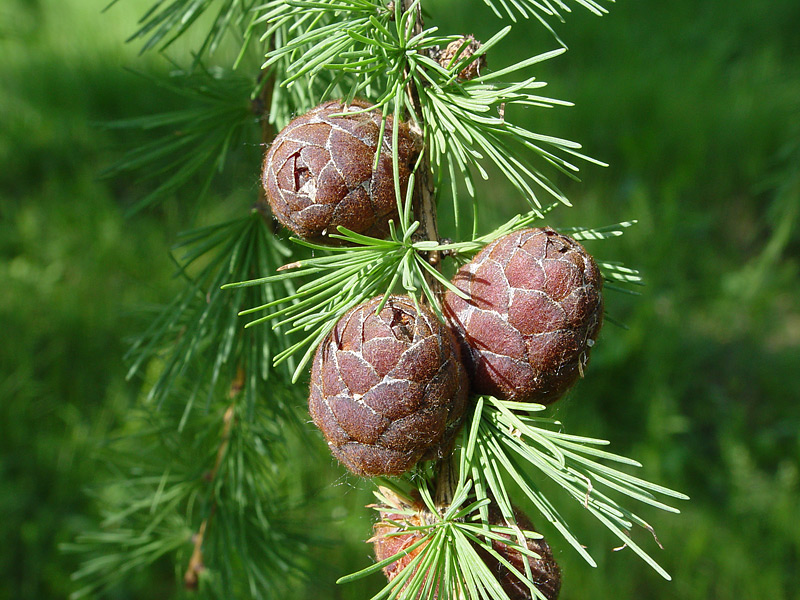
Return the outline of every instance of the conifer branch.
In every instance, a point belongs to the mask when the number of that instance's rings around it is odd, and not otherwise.
[[[245,384],[245,372],[240,366],[229,391],[229,396],[232,401],[225,411],[222,420],[223,424],[220,443],[213,468],[206,477],[209,485],[212,489],[230,442],[231,432],[235,419],[236,400]],[[216,510],[217,504],[216,496],[211,505],[208,516],[203,520],[197,532],[193,537],[193,551],[186,571],[184,575],[184,584],[187,589],[193,590],[197,589],[200,573],[204,568],[202,548],[205,537],[207,527]]]
[[[440,273],[443,255],[462,262],[502,235],[531,226],[553,207],[542,205],[533,190],[541,188],[565,205],[568,200],[530,158],[574,179],[577,170],[572,158],[602,164],[580,153],[578,143],[530,131],[506,120],[506,107],[550,107],[569,103],[537,95],[543,84],[521,71],[563,52],[563,47],[492,72],[483,69],[484,56],[511,31],[506,26],[467,56],[461,36],[442,36],[422,22],[422,0],[270,0],[255,9],[253,0],[177,0],[169,5],[154,4],[136,35],[162,47],[186,31],[205,8],[216,2],[222,9],[199,55],[211,53],[231,24],[249,20],[242,53],[262,24],[265,62],[256,88],[247,80],[250,109],[223,79],[210,77],[212,94],[202,87],[194,94],[199,110],[174,112],[139,124],[145,127],[182,125],[185,131],[164,148],[161,139],[127,158],[124,168],[142,168],[169,160],[157,173],[175,172],[141,206],[157,201],[198,175],[221,168],[236,135],[257,116],[262,147],[294,116],[328,98],[370,100],[382,114],[381,137],[393,110],[393,163],[398,212],[387,239],[372,238],[340,227],[328,237],[346,244],[336,248],[294,239],[314,253],[309,259],[281,245],[269,231],[269,210],[262,186],[250,216],[187,233],[181,245],[187,252],[178,266],[188,288],[134,345],[132,375],[153,366],[160,369],[149,396],[159,401],[156,451],[145,477],[124,484],[134,491],[110,521],[112,527],[135,515],[130,534],[109,536],[120,549],[108,562],[101,549],[78,576],[99,579],[85,587],[85,594],[117,580],[107,564],[122,565],[126,573],[179,548],[177,565],[188,559],[182,582],[188,590],[198,589],[207,563],[215,563],[215,594],[226,597],[244,586],[254,598],[269,595],[286,583],[276,574],[297,572],[296,548],[302,537],[286,527],[272,458],[264,460],[290,420],[296,391],[273,367],[299,353],[291,384],[302,375],[317,345],[356,303],[382,296],[378,312],[397,288],[442,315],[439,299],[445,290],[467,297]],[[594,562],[531,472],[550,479],[666,578],[666,573],[627,533],[636,525],[653,532],[649,524],[610,497],[617,494],[663,510],[678,512],[656,496],[684,499],[684,495],[640,479],[604,463],[638,466],[636,462],[598,449],[607,442],[565,434],[557,422],[531,415],[544,407],[474,396],[453,451],[438,460],[420,463],[392,482],[401,501],[379,487],[380,515],[417,537],[400,552],[340,581],[348,581],[386,567],[403,557],[411,560],[374,598],[508,599],[485,559],[491,557],[540,600],[528,563],[515,566],[495,548],[497,542],[523,556],[535,555],[526,542],[541,536],[519,525],[509,492],[516,487],[590,564]],[[486,178],[491,165],[524,195],[532,210],[481,236],[475,210],[472,236],[454,243],[439,239],[435,184],[450,175],[456,226],[458,222],[457,179],[463,180],[475,203],[472,172]],[[544,20],[570,11],[570,1],[600,15],[606,10],[594,0],[484,0],[496,12]],[[404,199],[399,182],[398,129],[402,117],[422,142]],[[640,283],[639,273],[618,263],[598,261],[606,282]],[[604,228],[574,228],[575,239],[594,240],[618,236],[630,222]],[[271,312],[247,325],[269,320],[282,331],[243,330],[237,316],[263,310]],[[198,411],[193,401],[200,388],[208,392],[210,410]],[[184,452],[166,467],[157,459],[174,447]],[[274,397],[266,408],[260,401],[269,375]],[[457,46],[450,60],[441,58],[438,46]],[[194,437],[202,437],[203,460],[196,461]],[[489,519],[489,506],[503,515],[503,523]],[[471,66],[477,74],[465,81],[460,74]],[[132,561],[129,555],[136,548],[148,551]],[[232,378],[226,405],[225,378]],[[195,143],[204,151],[183,152]],[[239,552],[236,565],[226,557]]]
[[[130,215],[172,198],[190,185],[194,186],[195,200],[202,199],[209,191],[214,180],[232,162],[230,157],[248,146],[241,142],[253,140],[249,137],[254,115],[244,99],[251,93],[253,81],[228,70],[197,68],[193,71],[180,71],[172,73],[167,81],[151,76],[142,76],[169,95],[181,99],[181,109],[115,121],[107,124],[108,128],[140,131],[149,133],[148,140],[131,148],[114,164],[102,173],[108,178],[132,172],[142,181],[158,180],[158,184],[128,209]]]

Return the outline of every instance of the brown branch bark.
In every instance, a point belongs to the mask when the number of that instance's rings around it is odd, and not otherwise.
[[[418,91],[413,81],[410,81],[406,89],[410,103],[414,110],[415,122],[412,127],[414,131],[423,141],[422,158],[415,174],[415,197],[417,201],[414,206],[414,218],[421,224],[415,237],[419,240],[439,241],[436,212],[434,198],[435,192],[429,154],[422,135],[423,118]],[[424,27],[421,8],[421,4],[417,4],[414,28],[414,35],[421,33]],[[426,273],[424,278],[436,295],[441,294],[441,287],[433,276]],[[440,252],[427,252],[428,262],[438,270],[440,263]],[[408,10],[413,0],[403,0],[403,10]]]
[[[414,217],[420,224],[417,234],[419,240],[439,241],[436,207],[434,200],[435,192],[429,152],[423,140],[422,159],[416,172],[415,187],[415,196],[417,201],[414,207]],[[458,482],[458,472],[453,463],[454,458],[451,454],[438,461],[436,478],[435,501],[438,507],[445,508],[452,502],[453,494]],[[422,139],[422,126],[424,122],[418,91],[413,81],[409,81],[406,91],[410,103],[414,110],[416,132]],[[438,297],[444,293],[442,287],[432,274],[425,273],[426,282]],[[414,35],[421,33],[424,28],[421,3],[416,8]],[[427,252],[427,260],[435,269],[440,270],[441,256],[440,252]],[[403,10],[408,10],[414,0],[403,0]]]

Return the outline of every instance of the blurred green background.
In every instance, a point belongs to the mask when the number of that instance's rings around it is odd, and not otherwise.
[[[586,167],[582,183],[562,182],[576,208],[555,211],[553,225],[602,225],[636,218],[640,223],[621,239],[589,247],[600,255],[641,269],[647,284],[639,298],[610,294],[607,311],[629,328],[606,326],[585,379],[556,412],[572,432],[611,439],[613,449],[644,462],[644,476],[690,494],[679,516],[642,511],[655,527],[665,550],[654,552],[675,580],[666,583],[628,552],[610,552],[616,541],[576,509],[567,512],[600,565],[589,569],[565,544],[555,550],[565,575],[561,598],[800,599],[800,85],[800,4],[795,0],[764,0],[760,2],[621,0],[601,20],[579,9],[557,28],[571,50],[539,70],[550,95],[576,102],[575,108],[508,115],[538,131],[581,141],[589,154],[611,164],[609,168]],[[155,52],[138,57],[138,45],[124,43],[151,1],[125,0],[101,15],[105,0],[3,0],[0,10],[0,434],[0,599],[38,599],[67,597],[78,559],[57,549],[99,520],[89,494],[96,472],[91,451],[121,422],[140,391],[124,380],[126,339],[143,325],[135,313],[144,304],[167,301],[177,289],[167,251],[192,211],[169,204],[127,219],[122,213],[143,191],[133,178],[99,178],[131,141],[131,134],[101,127],[107,121],[160,111],[178,104],[125,67],[161,76],[172,66]],[[365,511],[338,524],[342,546],[316,549],[317,571],[300,598],[362,598],[378,581],[334,587],[336,577],[368,564],[369,518]],[[470,32],[485,40],[500,26],[481,2],[428,1],[430,17],[445,33]],[[555,47],[554,39],[535,23],[520,23],[492,66]],[[166,563],[111,594],[119,598],[170,598],[173,568]],[[482,188],[490,226],[525,208],[513,192],[495,184]],[[348,507],[365,503],[368,486],[346,487]],[[336,469],[324,464],[319,477],[340,484]],[[255,173],[239,187],[243,198],[254,192]],[[181,45],[169,51],[172,58],[186,58]]]

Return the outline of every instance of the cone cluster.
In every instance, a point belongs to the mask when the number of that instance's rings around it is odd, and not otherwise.
[[[352,472],[362,476],[401,475],[420,461],[447,456],[463,419],[470,393],[491,395],[503,400],[549,404],[563,396],[582,374],[603,321],[602,277],[593,258],[573,239],[546,227],[514,231],[495,240],[459,269],[452,281],[461,294],[448,290],[442,301],[443,324],[428,307],[404,296],[376,297],[350,309],[316,349],[311,371],[309,407],[312,419],[325,436],[332,454]],[[381,114],[360,100],[347,105],[331,100],[292,121],[280,132],[265,156],[261,182],[274,215],[285,226],[304,239],[337,243],[326,236],[340,226],[381,239],[389,234],[389,220],[398,218],[394,179],[391,118],[381,136]],[[549,600],[557,598],[561,574],[544,540],[527,540],[528,548],[541,558],[528,557],[499,540],[493,540],[492,550],[522,574],[529,568],[537,589]],[[378,561],[394,555],[422,538],[418,530],[403,531],[387,521],[405,522],[404,527],[419,527],[436,517],[419,509],[412,518],[387,511],[375,528],[374,547]],[[478,545],[476,550],[511,600],[532,598],[530,591],[495,555]],[[403,196],[418,152],[406,125],[398,123],[399,182]],[[421,551],[421,547],[384,568],[390,581]],[[457,52],[476,50],[466,38],[450,48],[449,65]],[[521,513],[515,522],[524,529],[533,529]],[[493,524],[506,524],[499,514],[490,514]]]

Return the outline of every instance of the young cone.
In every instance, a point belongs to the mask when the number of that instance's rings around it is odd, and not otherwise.
[[[547,600],[557,600],[561,586],[561,571],[545,538],[533,539],[526,538],[526,545],[528,549],[537,554],[539,558],[526,555],[505,543],[497,540],[492,540],[492,548],[515,568],[521,575],[526,576],[525,561],[527,561],[531,572],[531,581]],[[534,597],[528,586],[503,564],[483,548],[478,548],[479,553],[498,581],[510,600],[529,600]],[[522,512],[514,509],[515,526],[524,531],[535,531],[533,524]],[[491,524],[509,526],[493,503],[490,508],[489,520]],[[517,540],[511,536],[504,536],[511,540]]]
[[[467,301],[448,290],[443,301],[443,311],[461,343],[463,360],[472,379],[472,392],[492,395],[500,399],[548,404],[560,398],[582,373],[602,323],[602,277],[594,260],[576,241],[549,228],[534,228],[510,233],[490,244],[459,270],[452,283],[471,297]]]
[[[436,517],[426,510],[422,502],[416,502],[403,498],[386,488],[380,486],[380,491],[389,502],[390,506],[379,506],[380,520],[373,525],[374,535],[369,541],[373,543],[376,560],[380,562],[412,547],[415,543],[424,538],[424,532],[418,531],[406,531],[407,526],[418,527],[428,525],[436,521]],[[422,544],[382,569],[388,581],[392,581],[422,550],[426,544]]]
[[[380,562],[403,551],[409,551],[382,569],[388,581],[392,581],[424,550],[426,543],[410,549],[425,537],[425,533],[411,528],[434,524],[439,517],[432,514],[420,503],[403,498],[382,487],[381,492],[390,504],[377,507],[381,518],[374,526],[374,535],[369,541],[373,543],[376,560]],[[492,549],[513,567],[522,577],[526,577],[525,561],[529,565],[532,585],[548,600],[557,600],[561,585],[561,571],[548,544],[543,538],[537,539],[526,538],[525,542],[528,549],[536,554],[539,558],[523,554],[517,549],[499,540],[491,540]],[[496,579],[510,600],[531,600],[535,597],[526,583],[522,580],[497,558],[481,546],[473,544],[474,548]],[[515,509],[514,514],[517,528],[523,531],[534,531],[533,525],[523,513]],[[490,525],[510,526],[492,503],[489,514]],[[516,536],[501,534],[506,539],[517,542]],[[437,583],[433,598],[438,597],[439,588]]]
[[[338,101],[327,101],[290,122],[276,137],[265,156],[262,172],[262,184],[274,216],[285,226],[302,238],[334,242],[326,235],[337,232],[338,225],[372,237],[383,238],[389,233],[388,220],[398,221],[393,169],[392,148],[393,118],[387,118],[382,139],[380,133],[382,116],[379,111],[358,112],[372,105],[360,100],[355,100],[347,107]],[[405,196],[409,176],[418,155],[409,128],[400,122],[398,150],[401,195]],[[377,150],[381,151],[377,167],[373,169]]]
[[[420,305],[419,312],[409,297],[391,296],[380,312],[375,313],[383,297],[377,297],[355,307],[343,316],[316,351],[311,372],[309,407],[312,418],[326,438],[333,454],[355,474],[367,476],[398,475],[408,470],[419,460],[441,457],[449,448],[463,416],[468,392],[467,379],[454,337],[427,307]]]

